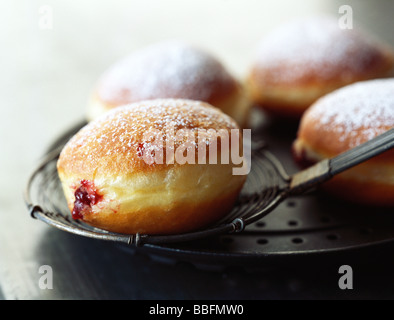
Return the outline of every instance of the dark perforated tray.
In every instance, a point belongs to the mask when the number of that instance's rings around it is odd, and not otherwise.
[[[197,241],[166,245],[157,245],[147,244],[140,248],[130,247],[120,243],[122,248],[127,250],[143,252],[158,260],[166,262],[187,261],[197,265],[209,266],[244,265],[264,265],[276,261],[290,261],[290,257],[300,258],[309,256],[333,255],[390,243],[394,240],[394,216],[390,210],[361,207],[338,201],[318,192],[304,196],[290,199],[283,203],[273,212],[259,221],[248,226],[244,232],[211,237]],[[252,118],[254,119],[252,135],[254,140],[265,140],[268,149],[279,159],[290,174],[299,170],[295,165],[291,156],[291,145],[296,135],[297,124],[278,122],[274,120],[267,121],[260,112],[255,111]],[[66,209],[64,197],[58,194],[52,196],[41,201],[50,201],[53,207],[65,214]],[[51,169],[51,183],[41,186],[47,190],[47,194],[51,194],[52,190],[61,190],[54,165]],[[61,147],[80,126],[80,124],[58,139],[49,149],[50,151]]]

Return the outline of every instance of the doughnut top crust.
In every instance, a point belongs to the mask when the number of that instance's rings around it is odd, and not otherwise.
[[[267,85],[304,85],[316,83],[349,83],[359,80],[365,80],[370,79],[389,71],[393,68],[393,56],[388,49],[364,33],[354,29],[341,29],[338,24],[338,19],[330,16],[318,16],[305,19],[292,21],[275,30],[263,39],[257,51],[256,58],[251,73],[252,78]]]
[[[96,94],[99,99],[110,105],[116,106],[144,100],[162,98],[179,98],[205,101],[212,104],[238,89],[239,84],[226,70],[222,64],[213,57],[205,52],[179,41],[171,40],[151,45],[132,54],[117,63],[103,74],[98,83]]]
[[[174,150],[183,144],[182,138],[176,137],[170,132],[176,133],[182,129],[189,129],[192,134],[197,136],[199,131],[204,131],[205,143],[208,149],[216,136],[207,130],[212,129],[216,131],[223,129],[227,132],[239,128],[235,121],[216,108],[206,103],[197,101],[177,99],[159,99],[135,103],[120,107],[110,111],[101,117],[91,122],[79,131],[66,145],[62,151],[58,163],[58,171],[66,175],[77,175],[79,179],[93,180],[98,176],[107,176],[116,178],[116,176],[127,176],[135,173],[162,170],[168,166],[164,160],[164,164],[146,163],[141,155],[147,151],[154,152],[163,148],[167,151]],[[163,133],[163,146],[158,145],[154,140],[146,139],[151,132],[154,136],[158,131]],[[191,148],[198,148],[198,143],[191,144]],[[220,145],[218,141],[218,152],[220,152]]]
[[[325,96],[317,101],[305,114],[301,122],[299,133],[299,138],[312,148],[320,153],[330,156],[336,155],[348,150],[370,140],[394,127],[394,79],[386,79],[382,80],[372,80],[358,83],[345,87]],[[394,160],[394,152],[390,151],[391,155],[391,160]]]

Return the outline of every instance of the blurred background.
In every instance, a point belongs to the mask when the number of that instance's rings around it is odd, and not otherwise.
[[[362,26],[382,39],[394,45],[394,0],[359,0],[355,1],[323,0],[278,0],[272,1],[250,0],[118,0],[114,1],[72,0],[65,1],[45,0],[2,0],[0,4],[0,89],[0,151],[0,298],[42,298],[42,292],[36,290],[36,271],[46,253],[39,248],[48,226],[29,218],[23,202],[22,191],[29,174],[49,144],[64,131],[84,117],[87,99],[98,77],[112,63],[136,49],[164,39],[177,38],[202,47],[217,56],[233,73],[242,78],[246,73],[258,41],[269,31],[289,19],[321,13],[326,13],[339,16],[338,10],[341,5],[347,4],[353,8],[354,24]],[[45,29],[40,22],[48,7],[52,13],[52,28]],[[68,296],[65,292],[52,292],[50,297],[63,298]],[[136,294],[135,298],[144,298]]]

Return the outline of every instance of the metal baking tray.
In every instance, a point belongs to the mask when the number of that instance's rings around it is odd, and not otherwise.
[[[203,239],[173,244],[148,244],[138,247],[116,242],[116,234],[108,233],[118,246],[133,253],[140,252],[147,254],[156,260],[172,263],[182,261],[207,268],[213,268],[232,265],[246,265],[251,266],[268,265],[274,262],[286,263],[295,258],[299,261],[308,257],[323,256],[332,257],[336,255],[371,248],[390,243],[394,241],[394,216],[391,210],[359,206],[337,200],[317,190],[307,195],[289,199],[277,207],[272,213],[247,227],[243,232],[211,236]],[[84,229],[102,231],[71,219],[56,171],[56,156],[39,169],[37,176],[29,191],[34,194],[33,201],[47,212],[53,220],[57,218],[66,219],[76,228],[72,232],[82,235]],[[289,174],[299,171],[292,159],[291,146],[296,136],[297,123],[279,121],[265,117],[260,111],[253,111],[252,136],[255,141],[264,142],[265,146],[284,166]],[[58,154],[64,144],[86,123],[82,122],[61,135],[48,149],[46,156],[50,154]],[[253,169],[248,180],[257,178]],[[253,185],[256,187],[256,180]]]

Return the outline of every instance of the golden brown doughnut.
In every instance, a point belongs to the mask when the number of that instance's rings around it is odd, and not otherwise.
[[[331,158],[372,139],[394,127],[394,79],[385,79],[383,80],[371,80],[350,85],[333,92],[318,100],[302,117],[297,139],[293,147],[295,157],[298,162],[304,165],[312,164],[327,158]],[[342,198],[358,203],[380,206],[394,206],[394,149],[383,154],[341,174],[325,185],[325,189]]]
[[[325,16],[293,21],[284,25],[273,32],[263,39],[258,49],[255,60],[251,67],[247,80],[251,98],[258,106],[275,115],[281,117],[299,118],[308,107],[320,97],[336,89],[355,82],[389,76],[393,74],[394,58],[392,51],[383,44],[377,41],[363,31],[355,29],[349,30],[340,29],[337,18]]]
[[[231,150],[233,144],[223,144],[221,139],[215,140],[215,135],[207,131],[204,142],[206,149],[203,154],[196,151],[198,144],[190,144],[187,150],[196,150],[195,155],[189,162],[181,164],[177,161],[171,165],[171,156],[165,153],[169,151],[182,150],[183,140],[169,133],[189,129],[195,135],[208,129],[228,131],[239,128],[235,121],[216,108],[202,102],[178,99],[160,99],[140,102],[117,108],[96,119],[80,130],[67,144],[61,152],[58,162],[58,172],[69,207],[74,217],[94,226],[115,232],[130,234],[140,233],[149,234],[169,234],[185,232],[206,226],[222,217],[231,210],[246,179],[246,175],[233,175],[232,169],[237,166],[231,161],[227,164],[221,162],[221,154]],[[211,144],[218,140],[217,152],[218,160],[217,164],[204,164],[197,160],[197,156],[208,155]],[[164,146],[148,139],[149,133],[164,132]],[[146,161],[146,156],[159,154],[160,150],[164,153],[164,162]]]
[[[250,105],[243,86],[229,73],[219,61],[204,51],[178,41],[165,41],[147,47],[134,53],[113,65],[101,76],[88,105],[88,119],[92,120],[114,107],[144,100],[162,98],[178,98],[205,101],[218,108],[233,118],[242,126],[246,124]]]

